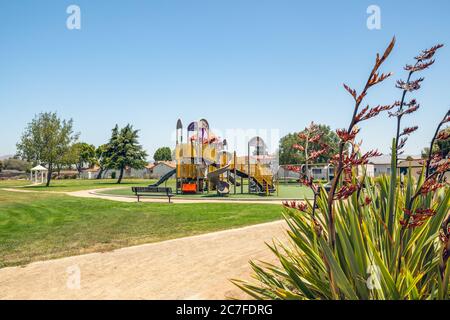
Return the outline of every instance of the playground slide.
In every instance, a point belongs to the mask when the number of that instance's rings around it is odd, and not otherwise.
[[[262,181],[252,176],[249,178],[253,178],[253,180],[258,186],[261,191],[265,190],[264,185],[263,187]],[[246,172],[238,170],[236,170],[236,175],[240,177],[247,178],[248,178],[248,174]],[[273,186],[270,182],[269,185],[269,189],[273,189]],[[230,182],[232,182],[231,179]],[[267,181],[266,182],[267,184]]]
[[[229,170],[230,164],[227,165],[216,170],[212,172],[209,172],[207,175],[208,180],[213,181],[218,181],[220,175],[224,173],[228,170]]]
[[[234,175],[230,174],[229,174],[228,178],[230,182],[238,187],[240,186],[240,183],[236,181],[236,177]]]
[[[236,169],[236,175],[240,177],[247,178],[248,178],[248,177],[247,173],[244,172]]]
[[[148,186],[153,187],[157,187],[166,181],[172,176],[175,174],[176,174],[176,169],[173,169],[160,178],[157,182],[151,185]]]

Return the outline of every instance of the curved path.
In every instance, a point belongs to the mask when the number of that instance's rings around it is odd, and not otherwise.
[[[119,249],[111,252],[89,254],[33,263],[23,267],[11,267],[0,269],[0,299],[202,299],[247,298],[244,294],[228,280],[232,278],[249,279],[251,272],[248,260],[262,260],[275,263],[274,256],[263,242],[271,242],[273,237],[285,239],[285,223],[281,221],[275,222],[155,243]]]
[[[33,192],[63,194],[76,197],[87,198],[92,198],[109,200],[123,202],[137,202],[137,198],[133,196],[110,195],[98,192],[112,190],[121,188],[100,188],[87,190],[71,191],[52,191],[32,190],[28,190],[17,187],[14,188],[2,188],[1,190],[12,192],[29,193]],[[206,198],[196,198],[190,199],[173,197],[171,201],[173,203],[182,203],[186,204],[191,203],[230,203],[253,204],[272,204],[281,205],[284,200],[264,200],[228,199],[222,199],[218,198],[214,199]],[[143,197],[139,202],[162,203],[167,203],[168,201],[166,197]]]
[[[283,200],[256,200],[234,199],[222,199],[218,198],[214,199],[204,198],[201,199],[197,198],[194,199],[178,198],[176,196],[172,198],[171,202],[176,203],[234,203],[257,204],[274,204],[278,205],[282,204]],[[112,190],[118,188],[104,188],[102,189],[97,189],[85,190],[70,192],[66,192],[67,196],[68,195],[79,197],[103,199],[116,201],[127,202],[137,202],[137,198],[134,196],[130,196],[110,195],[103,193],[99,193],[99,191],[103,191]],[[166,197],[144,197],[139,201],[144,202],[165,203],[169,202]]]

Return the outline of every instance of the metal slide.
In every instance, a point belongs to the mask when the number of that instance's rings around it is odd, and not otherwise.
[[[250,178],[253,182],[253,183],[258,186],[259,192],[265,192],[265,188],[264,185],[253,176],[250,176]],[[240,177],[247,178],[248,178],[248,174],[245,172],[238,170],[236,170],[236,175]],[[269,190],[274,190],[272,184],[269,184]],[[232,182],[231,179],[230,181]],[[266,182],[267,184],[267,181]]]
[[[212,181],[213,183],[218,181],[219,180],[219,176],[229,170],[230,164],[227,165],[216,170],[212,172],[209,172],[207,175],[208,180]]]
[[[231,174],[231,170],[230,173],[228,177],[229,181],[233,184],[238,187],[241,185],[240,182],[238,182],[237,183],[236,178],[235,176]],[[237,174],[236,175],[237,177]]]
[[[175,174],[176,174],[176,169],[173,169],[160,178],[156,183],[149,185],[149,187],[157,187],[166,181],[172,176]]]

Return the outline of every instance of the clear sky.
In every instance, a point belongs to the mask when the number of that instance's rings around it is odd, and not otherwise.
[[[367,77],[377,51],[383,51],[393,35],[397,36],[397,46],[383,70],[396,72],[394,77],[370,92],[367,102],[374,104],[387,104],[399,99],[400,91],[394,88],[395,80],[406,77],[402,68],[421,50],[440,42],[448,45],[437,54],[437,63],[423,74],[426,79],[417,97],[422,106],[417,113],[405,121],[405,125],[419,125],[419,131],[411,137],[405,152],[416,155],[427,144],[437,122],[450,106],[450,1],[380,0],[313,1],[261,0],[186,0],[110,1],[96,0],[12,1],[0,0],[0,154],[15,154],[15,146],[23,129],[36,113],[43,111],[57,111],[62,118],[73,118],[76,131],[81,132],[81,140],[97,145],[106,142],[114,125],[131,123],[141,131],[141,142],[151,156],[157,147],[165,145],[173,147],[172,134],[178,117],[185,123],[201,118],[208,119],[212,127],[225,131],[230,129],[279,130],[281,135],[301,129],[312,120],[338,128],[347,126],[351,116],[352,99],[342,88],[343,81],[359,91]],[[365,149],[376,148],[388,153],[395,122],[384,115],[378,119],[365,123],[361,134]],[[67,8],[71,3],[81,7],[81,30],[66,29]],[[368,6],[373,4],[381,7],[381,30],[369,30],[366,25]]]

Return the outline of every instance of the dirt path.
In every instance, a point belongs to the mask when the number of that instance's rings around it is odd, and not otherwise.
[[[275,222],[155,243],[125,248],[105,253],[96,253],[34,263],[24,267],[12,267],[0,269],[0,299],[221,299],[229,297],[242,298],[246,297],[242,292],[229,282],[230,278],[249,279],[251,271],[248,263],[249,259],[274,262],[273,256],[263,242],[270,242],[274,238],[285,239],[285,224],[281,221]],[[76,281],[78,272],[80,276],[79,289]]]

